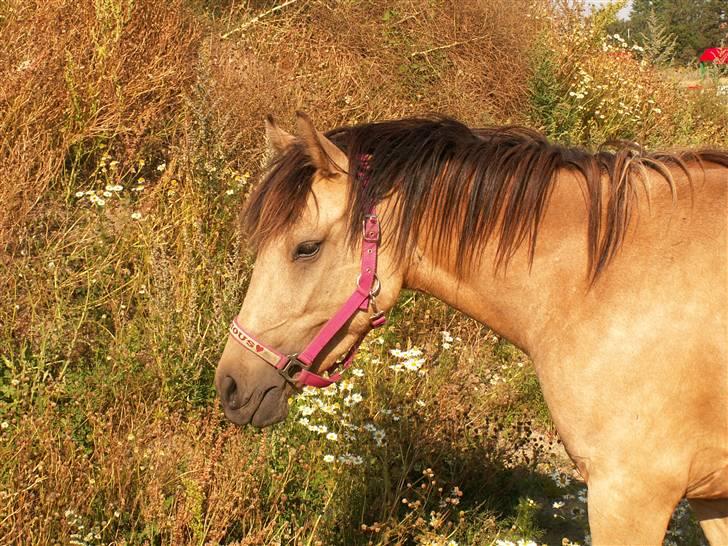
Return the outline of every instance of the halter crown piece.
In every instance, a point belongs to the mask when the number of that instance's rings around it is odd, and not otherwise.
[[[361,342],[357,342],[349,351],[340,366],[341,370],[337,372],[335,366],[327,376],[318,375],[310,369],[315,360],[325,347],[358,311],[368,311],[371,305],[373,313],[370,317],[371,328],[377,328],[385,324],[386,316],[377,308],[376,297],[380,289],[380,283],[376,273],[378,251],[381,239],[379,220],[373,203],[363,221],[361,264],[360,273],[356,281],[356,287],[353,293],[337,312],[321,329],[311,342],[299,353],[287,356],[259,341],[242,327],[235,317],[229,328],[229,333],[235,341],[270,365],[276,368],[283,378],[297,388],[303,385],[318,387],[326,387],[342,379],[341,371],[350,366]],[[370,171],[370,156],[364,155],[359,157],[360,166],[357,172],[357,178],[364,187],[368,184]]]

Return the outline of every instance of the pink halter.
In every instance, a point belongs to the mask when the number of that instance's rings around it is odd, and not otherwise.
[[[367,311],[371,305],[374,312],[370,318],[372,328],[380,327],[387,321],[384,313],[377,308],[376,297],[380,289],[380,283],[376,274],[378,250],[381,238],[379,220],[373,205],[363,222],[361,265],[360,273],[356,282],[356,289],[338,311],[322,328],[310,343],[300,353],[287,356],[257,340],[240,325],[235,317],[228,329],[232,338],[246,349],[277,369],[284,379],[296,387],[303,385],[318,387],[326,387],[342,379],[341,372],[329,373],[327,378],[310,370],[312,364],[325,347],[358,311]],[[341,365],[342,371],[350,366],[361,342],[357,342],[349,351]],[[361,158],[362,169],[358,172],[363,184],[367,182],[368,158]]]

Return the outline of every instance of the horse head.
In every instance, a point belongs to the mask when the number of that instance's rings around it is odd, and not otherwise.
[[[379,215],[373,213],[375,204],[371,202],[361,229],[351,230],[352,185],[366,183],[366,159],[352,158],[327,136],[317,131],[308,117],[299,113],[296,136],[284,132],[270,117],[265,121],[268,143],[274,157],[266,176],[250,200],[246,214],[246,223],[258,249],[250,284],[241,309],[231,326],[230,334],[216,371],[215,384],[227,417],[235,423],[263,427],[283,420],[288,412],[288,398],[303,385],[325,386],[339,378],[333,371],[341,364],[348,365],[358,345],[370,329],[383,323],[383,313],[394,304],[402,285],[402,273],[385,249],[380,248],[379,220],[386,211],[386,203],[377,204]]]

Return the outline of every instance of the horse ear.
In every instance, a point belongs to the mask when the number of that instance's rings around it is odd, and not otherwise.
[[[325,176],[330,176],[337,173],[346,173],[348,169],[348,160],[346,154],[322,133],[316,130],[310,118],[304,113],[299,111],[297,114],[297,135],[304,145],[313,165]]]
[[[265,120],[265,126],[267,146],[269,150],[274,156],[282,153],[292,144],[295,139],[295,137],[278,126],[275,121],[272,115],[268,114]]]

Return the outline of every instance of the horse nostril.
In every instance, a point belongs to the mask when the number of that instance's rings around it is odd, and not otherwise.
[[[223,379],[221,393],[221,398],[225,406],[229,409],[233,410],[237,409],[242,405],[239,399],[239,393],[237,385],[233,377],[228,375]]]

